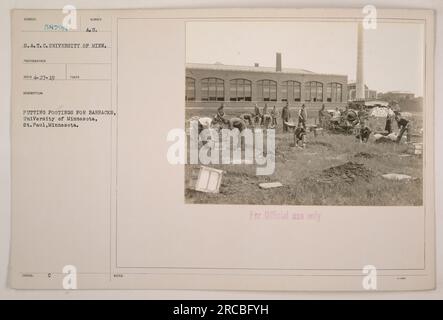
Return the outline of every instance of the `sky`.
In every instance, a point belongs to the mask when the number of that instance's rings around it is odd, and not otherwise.
[[[275,52],[281,52],[283,68],[299,68],[321,73],[348,75],[348,81],[356,80],[357,22],[305,22],[301,21],[279,22],[259,22],[245,21],[243,22],[188,22],[186,26],[186,62],[191,63],[214,63],[218,62],[229,65],[242,65],[253,66],[255,62],[263,66],[275,67]],[[423,92],[424,25],[419,23],[393,22],[379,22],[375,30],[369,29],[364,31],[364,66],[365,82],[369,88],[379,92],[396,91],[410,91],[421,97]]]

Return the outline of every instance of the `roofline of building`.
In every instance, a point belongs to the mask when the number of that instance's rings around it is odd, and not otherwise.
[[[396,94],[414,94],[415,96],[415,93],[410,91],[388,91],[381,94],[387,94],[391,93]]]
[[[263,73],[286,74],[303,75],[303,76],[307,75],[311,75],[315,76],[316,75],[324,76],[349,77],[343,74],[338,74],[318,73],[303,69],[299,69],[307,72],[291,72],[291,68],[287,69],[284,68],[280,71],[273,70],[273,67],[260,67],[248,66],[234,65],[230,65],[220,64],[227,68],[223,69],[212,68],[208,66],[217,66],[217,64],[193,63],[186,63],[186,69],[206,70],[217,71],[231,71],[246,72]],[[249,68],[246,70],[236,69],[236,67]],[[260,68],[268,68],[271,70],[264,70]],[[202,67],[198,67],[199,64]],[[258,70],[254,70],[255,67]]]

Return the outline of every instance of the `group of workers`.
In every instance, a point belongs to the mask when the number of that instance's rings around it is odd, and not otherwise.
[[[357,110],[351,109],[347,106],[345,110],[340,110],[338,107],[332,112],[325,109],[324,103],[318,113],[318,127],[325,128],[331,124],[338,124],[344,122],[346,127],[355,128],[356,136],[361,142],[367,142],[371,134],[371,130],[368,125],[368,115],[365,105],[358,106]],[[255,104],[253,113],[247,113],[243,114],[239,117],[234,117],[228,120],[225,119],[224,103],[217,109],[217,113],[214,118],[215,120],[229,125],[230,128],[238,128],[241,132],[247,127],[247,123],[251,126],[262,126],[276,128],[278,124],[279,113],[275,105],[269,112],[268,108],[268,104],[265,104],[262,110]],[[303,103],[297,113],[297,124],[292,124],[289,122],[291,118],[288,101],[281,110],[281,118],[283,126],[283,132],[287,132],[290,127],[294,128],[294,143],[298,146],[301,142],[304,147],[305,144],[305,138],[307,131],[307,123],[308,117],[306,107]],[[393,134],[393,122],[396,121],[400,132],[396,135],[396,143],[400,142],[403,135],[409,128],[409,121],[401,116],[398,106],[393,103],[389,103],[385,127],[386,135]]]
[[[275,105],[273,107],[270,112],[266,103],[261,111],[256,103],[255,104],[253,113],[245,113],[240,116],[240,118],[251,126],[267,126],[274,128],[278,126],[278,121],[279,113]],[[290,119],[289,105],[290,104],[286,103],[281,112],[281,117],[283,124],[283,131],[287,132],[289,127],[287,123]],[[307,113],[305,105],[303,104],[298,112],[298,124],[306,129]],[[217,109],[217,113],[214,119],[223,119],[225,114],[224,111],[224,104],[220,104],[222,105]]]
[[[265,104],[262,110],[255,104],[253,113],[245,113],[238,117],[234,117],[228,120],[225,118],[224,105],[223,102],[217,110],[217,113],[214,117],[214,122],[228,124],[230,129],[237,128],[241,131],[247,127],[247,123],[251,126],[263,126],[272,128],[276,128],[278,125],[278,121],[279,113],[275,105],[273,107],[270,112],[268,108],[268,104]],[[307,126],[307,111],[304,103],[298,111],[298,122],[296,127],[294,130],[294,141],[297,146],[301,141],[305,146],[305,138]],[[281,116],[283,127],[283,132],[288,132],[290,126],[294,127],[289,124],[290,118],[289,103],[287,102],[281,111]]]

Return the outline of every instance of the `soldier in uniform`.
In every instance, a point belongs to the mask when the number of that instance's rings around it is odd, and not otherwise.
[[[322,104],[322,108],[320,109],[318,113],[319,125],[321,128],[325,128],[325,122],[329,115],[325,109],[325,104]]]
[[[268,113],[268,106],[266,102],[265,105],[266,106],[264,106],[262,114],[264,115]]]
[[[217,115],[220,117],[224,117],[224,105],[222,102],[221,106],[217,109]]]
[[[234,117],[228,120],[229,128],[229,129],[233,130],[232,129],[236,128],[241,132],[247,128],[245,121],[242,119],[240,118]]]
[[[287,127],[286,122],[288,122],[290,118],[289,107],[288,103],[287,101],[284,107],[283,106],[281,117],[282,117],[283,127],[283,132],[288,132],[288,125]]]
[[[298,124],[302,124],[300,125],[305,129],[306,129],[307,113],[305,107],[305,105],[303,104],[300,109],[298,115]]]
[[[359,123],[357,127],[357,133],[356,138],[360,140],[360,143],[365,142],[365,143],[368,142],[371,132],[371,130],[368,125],[365,118],[359,118]]]
[[[257,104],[255,104],[254,109],[254,125],[259,125],[261,121],[262,116],[260,112],[260,110]]]
[[[244,122],[249,124],[249,126],[252,126],[253,125],[254,115],[250,113],[246,113],[241,115],[240,116],[240,120],[241,118]]]
[[[277,121],[278,111],[276,110],[276,106],[274,105],[273,109],[271,111],[272,122],[271,125],[274,129],[275,128],[277,127]]]
[[[400,112],[396,112],[395,115],[395,119],[400,130],[396,140],[397,143],[400,143],[402,137],[405,132],[406,132],[408,141],[409,141],[409,121],[401,116]]]
[[[392,123],[395,118],[395,114],[393,110],[392,109],[392,105],[391,103],[388,107],[387,116],[386,118],[385,131],[387,131],[388,134],[390,134],[393,132]]]
[[[294,131],[294,145],[297,147],[305,148],[306,146],[306,130],[303,126],[302,123],[299,122],[297,127]],[[301,141],[302,145],[300,147],[300,143]]]

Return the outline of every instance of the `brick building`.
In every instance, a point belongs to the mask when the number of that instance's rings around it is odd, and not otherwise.
[[[275,68],[269,67],[263,67],[256,64],[252,66],[232,66],[219,63],[213,64],[200,64],[190,63],[186,65],[186,107],[218,107],[223,101],[226,107],[251,107],[257,102],[261,107],[266,103],[270,106],[282,106],[288,101],[290,105],[297,107],[304,103],[309,108],[319,109],[323,103],[329,108],[337,106],[345,106],[347,102],[347,75],[321,74],[301,69],[281,68],[281,55],[277,53]]]
[[[354,82],[352,82],[348,84],[348,100],[351,101],[355,101],[356,99],[356,83]],[[366,84],[365,87],[365,98],[366,100],[370,100],[377,99],[377,91],[375,90],[370,90]]]
[[[398,101],[403,100],[411,100],[415,98],[415,94],[411,92],[405,91],[388,91],[390,92],[380,93],[379,92],[378,98],[387,100],[388,101],[394,100]]]

